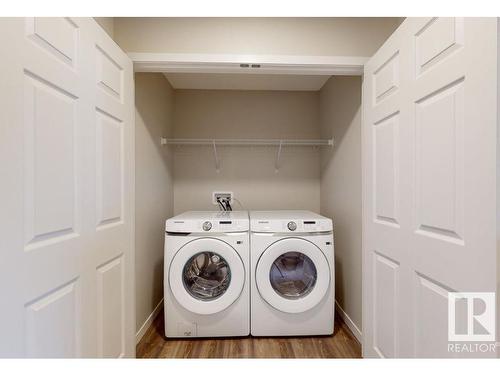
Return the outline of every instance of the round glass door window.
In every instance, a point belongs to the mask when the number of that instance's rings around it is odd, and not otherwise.
[[[309,257],[299,252],[288,252],[279,256],[272,264],[269,274],[271,285],[276,292],[281,296],[288,299],[299,299],[309,294],[316,284],[317,272],[315,265]]]
[[[199,300],[206,301],[213,300],[221,296],[225,293],[229,286],[231,278],[231,274],[229,265],[225,259],[219,255],[213,252],[201,252],[191,257],[185,265],[183,271],[183,280],[184,286],[190,295]]]

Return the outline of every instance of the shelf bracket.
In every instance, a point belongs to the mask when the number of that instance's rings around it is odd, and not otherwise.
[[[279,164],[281,156],[282,147],[283,141],[281,140],[280,139],[278,149],[275,162],[275,173],[278,173],[279,171]]]
[[[214,156],[216,171],[218,174],[220,171],[220,162],[217,151],[216,142],[214,138],[213,142],[213,146]]]

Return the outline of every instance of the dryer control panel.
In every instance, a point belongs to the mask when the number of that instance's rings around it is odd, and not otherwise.
[[[252,211],[250,214],[250,230],[254,232],[294,233],[303,233],[326,232],[334,230],[332,220],[328,218],[309,211]]]

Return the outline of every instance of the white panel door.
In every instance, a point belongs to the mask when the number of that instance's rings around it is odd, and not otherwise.
[[[365,66],[363,90],[363,355],[368,357],[452,357],[458,354],[448,352],[448,292],[496,292],[496,195],[497,81],[497,20],[472,18],[409,18],[403,23]]]
[[[0,41],[4,51],[0,60],[0,101],[2,105],[0,140],[0,200],[1,256],[0,289],[2,318],[0,322],[0,357],[111,357],[134,356],[135,350],[133,226],[133,77],[131,61],[91,18],[13,18],[0,20]]]

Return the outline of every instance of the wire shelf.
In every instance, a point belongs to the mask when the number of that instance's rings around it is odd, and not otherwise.
[[[333,146],[333,139],[206,139],[184,138],[161,138],[161,145],[209,145],[213,146],[214,144],[218,146]]]
[[[282,149],[285,146],[329,146],[333,147],[334,143],[334,139],[252,139],[206,139],[184,138],[166,138],[162,137],[160,140],[160,145],[172,145],[211,146],[213,149],[216,172],[220,172],[220,158],[217,149],[218,146],[276,146],[277,150],[275,162],[275,172],[279,172]]]

